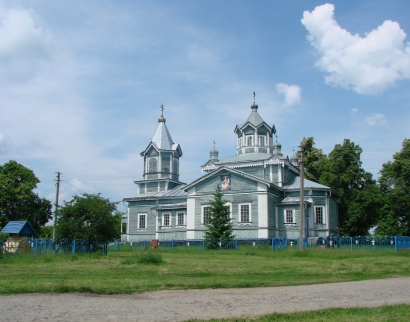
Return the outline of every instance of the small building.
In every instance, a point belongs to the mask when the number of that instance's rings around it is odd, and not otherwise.
[[[201,167],[205,175],[188,184],[179,181],[179,158],[183,156],[180,145],[174,143],[166,126],[166,121],[162,114],[158,120],[158,124],[151,141],[141,155],[144,159],[143,178],[134,182],[137,186],[136,196],[123,199],[127,202],[127,213],[122,219],[122,241],[188,239],[202,239],[209,216],[209,205],[218,184],[221,188],[230,210],[233,227],[233,234],[238,238],[272,238],[276,237],[299,238],[300,204],[304,205],[306,217],[306,237],[324,237],[338,231],[337,195],[332,188],[304,179],[304,201],[300,202],[300,171],[296,154],[290,158],[282,153],[281,146],[274,137],[277,129],[263,120],[258,111],[258,105],[254,102],[251,106],[251,113],[244,123],[236,125],[234,129],[236,136],[237,151],[236,155],[219,160],[219,152],[213,146],[209,159]]]
[[[9,236],[5,243],[3,247],[3,252],[14,253],[18,252],[19,254],[25,253],[32,253],[32,248],[29,243],[26,237],[36,235],[35,231],[29,222],[30,221],[9,221],[6,225],[1,231],[2,232],[8,234]]]

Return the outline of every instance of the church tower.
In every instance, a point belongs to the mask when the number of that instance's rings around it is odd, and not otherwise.
[[[258,106],[255,102],[255,91],[254,94],[254,101],[251,107],[252,111],[248,118],[244,124],[239,124],[236,126],[234,131],[238,137],[237,142],[237,155],[241,154],[250,153],[265,153],[270,154],[274,153],[273,141],[272,137],[276,132],[275,125],[270,126],[266,123],[264,121],[258,112]]]
[[[162,113],[158,120],[158,124],[151,141],[141,155],[144,159],[143,180],[134,182],[138,184],[140,193],[145,192],[166,191],[171,189],[180,184],[179,179],[179,159],[182,155],[182,151],[179,144],[174,143],[168,130],[166,124],[166,120],[163,115],[163,105],[161,105]]]

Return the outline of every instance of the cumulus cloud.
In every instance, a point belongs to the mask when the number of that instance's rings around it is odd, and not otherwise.
[[[357,113],[358,112],[358,108],[352,108],[351,113],[353,115]]]
[[[36,17],[32,11],[21,9],[7,9],[0,7],[0,59],[4,59],[8,60],[16,58],[44,59],[48,59],[47,46],[48,37],[46,31],[39,27],[36,23]]]
[[[309,33],[307,38],[322,57],[314,64],[319,68],[327,73],[324,80],[330,84],[353,90],[360,94],[376,94],[381,92],[389,86],[393,85],[397,80],[410,77],[410,45],[404,43],[406,35],[397,22],[386,20],[382,25],[368,33],[363,37],[357,34],[353,35],[348,31],[340,27],[334,17],[334,6],[330,4],[325,4],[315,8],[312,12],[305,11],[301,21]]]
[[[365,121],[368,125],[373,126],[381,124],[384,124],[386,121],[386,119],[384,115],[379,113],[373,114],[375,115],[365,117]]]
[[[277,85],[276,83],[276,88],[277,92],[284,95],[284,102],[285,100],[284,106],[291,106],[301,102],[301,88],[297,85],[289,85],[282,83],[278,83]]]

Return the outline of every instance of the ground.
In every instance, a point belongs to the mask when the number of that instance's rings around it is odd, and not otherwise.
[[[87,294],[39,294],[5,295],[0,296],[0,303],[1,321],[110,321],[182,321],[192,318],[203,319],[259,315],[263,314],[315,310],[333,307],[373,307],[377,306],[410,303],[410,277],[375,280],[296,286],[260,288],[159,291],[128,295],[112,295],[106,296]]]

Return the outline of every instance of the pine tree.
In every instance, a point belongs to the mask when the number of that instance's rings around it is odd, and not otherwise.
[[[223,199],[223,194],[219,185],[218,185],[214,193],[213,192],[214,199],[210,202],[208,223],[205,224],[209,230],[205,232],[204,237],[205,239],[210,240],[207,244],[207,248],[214,248],[221,247],[220,242],[224,242],[223,243],[231,241],[234,237],[232,229],[229,206],[226,205],[226,200]],[[220,239],[224,241],[216,241],[216,239]]]

